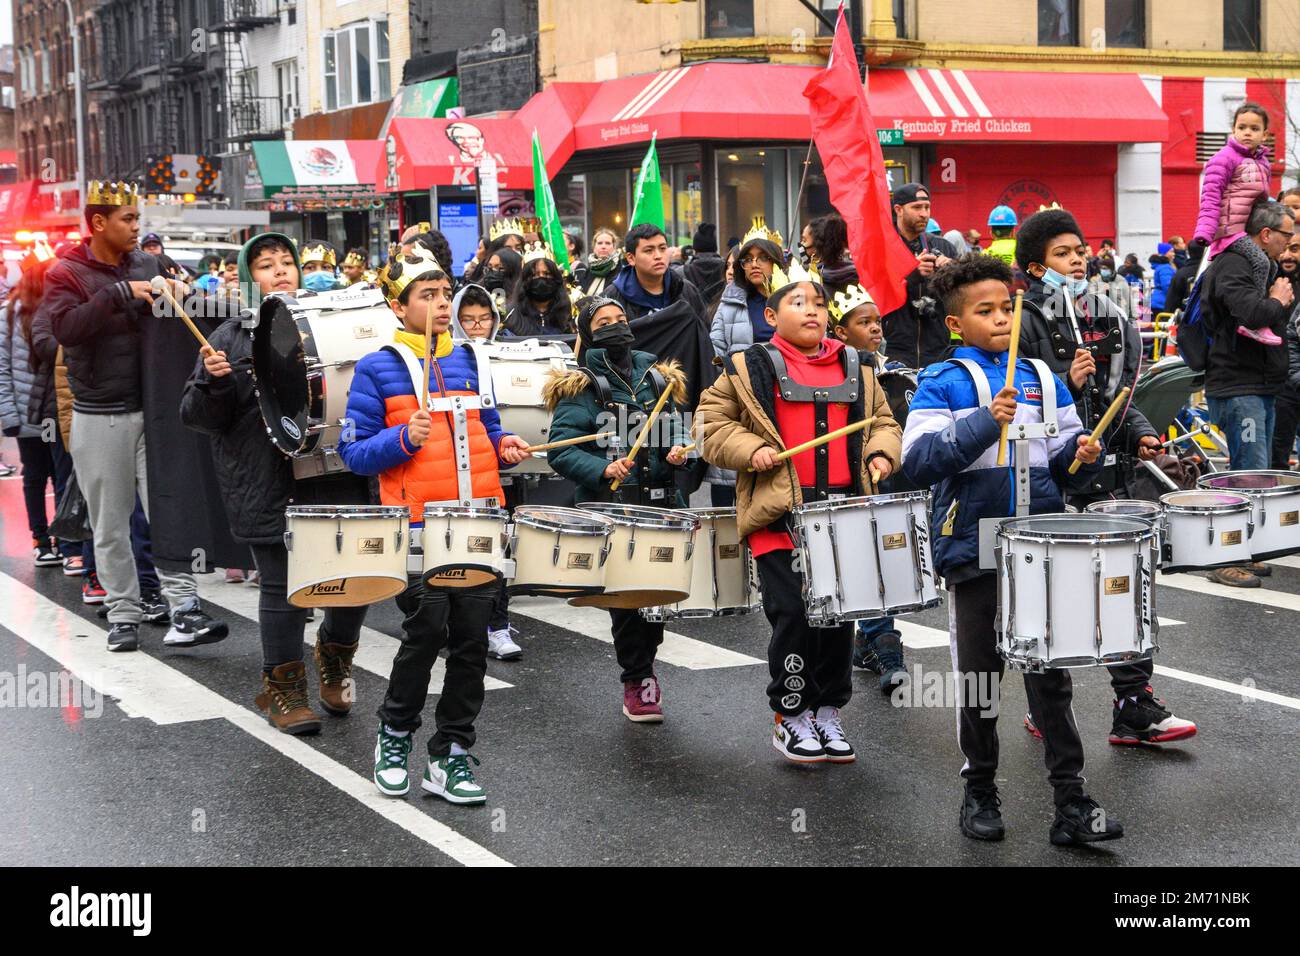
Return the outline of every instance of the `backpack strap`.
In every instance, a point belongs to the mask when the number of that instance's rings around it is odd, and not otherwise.
[[[951,364],[959,366],[965,369],[972,379],[975,386],[980,407],[990,407],[992,402],[992,392],[986,376],[980,366],[971,359],[954,357],[948,360]]]
[[[1023,360],[1028,362],[1037,374],[1041,388],[1042,398],[1042,420],[1045,425],[1054,425],[1058,424],[1056,393],[1052,373],[1046,363],[1039,359],[1027,358]]]

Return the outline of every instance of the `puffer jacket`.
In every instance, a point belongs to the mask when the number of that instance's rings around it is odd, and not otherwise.
[[[1153,255],[1148,259],[1152,267],[1153,283],[1150,301],[1152,313],[1159,313],[1166,310],[1167,294],[1174,275],[1176,271],[1172,263],[1163,257]]]
[[[1251,152],[1230,136],[1228,141],[1206,164],[1194,237],[1208,243],[1243,231],[1251,207],[1258,198],[1271,192],[1271,163],[1269,148],[1263,144]]]
[[[994,572],[979,570],[979,519],[1014,515],[1014,446],[1009,449],[1007,465],[997,465],[997,447],[1001,428],[988,407],[981,407],[974,382],[965,368],[950,361],[932,364],[920,373],[902,441],[903,473],[920,488],[932,486],[931,537],[937,571],[952,585]],[[1101,462],[1081,466],[1074,477],[1068,474],[1083,427],[1065,383],[1055,376],[1044,384],[1026,360],[1016,364],[1015,384],[1019,392],[1014,422],[1035,423],[1043,421],[1042,398],[1044,386],[1055,390],[1059,430],[1055,437],[1030,442],[1030,512],[1034,514],[1064,511],[1063,489],[1082,492],[1101,470]],[[952,357],[974,361],[987,378],[991,395],[1005,386],[1007,353],[992,353],[973,347],[958,347]]]
[[[747,471],[754,452],[766,446],[785,451],[786,445],[776,425],[775,372],[765,350],[760,345],[724,358],[724,372],[703,395],[698,409],[701,454],[709,463],[737,471],[736,500],[738,532],[742,537],[783,520],[785,515],[804,502],[793,459],[787,459],[763,474]],[[880,453],[897,472],[901,461],[901,428],[893,418],[886,395],[873,374],[866,374],[873,362],[863,356],[862,364],[864,387],[849,411],[849,421],[858,421],[869,415],[877,419],[869,428],[847,436],[849,461],[858,463],[854,476],[854,495],[861,495],[869,485],[865,467],[868,459]]]
[[[754,344],[753,327],[748,313],[746,292],[733,282],[726,285],[714,314],[710,331],[710,338],[716,357],[723,358],[729,354],[744,351]]]
[[[53,419],[56,413],[52,366],[33,360],[35,356],[23,334],[21,326],[21,304],[16,296],[12,296],[0,312],[0,427],[7,431],[18,428],[17,437],[41,437],[43,422]]]

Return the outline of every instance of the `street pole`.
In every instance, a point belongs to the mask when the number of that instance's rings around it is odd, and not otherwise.
[[[79,203],[83,205],[87,202],[85,171],[85,143],[83,119],[83,98],[81,56],[79,37],[76,25],[75,16],[71,0],[64,0],[68,18],[69,33],[71,37],[73,54],[76,154],[76,178]]]

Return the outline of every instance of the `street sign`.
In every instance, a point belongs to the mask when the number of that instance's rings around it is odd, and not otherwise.
[[[904,146],[904,135],[902,129],[878,129],[877,132],[878,141],[881,146]]]

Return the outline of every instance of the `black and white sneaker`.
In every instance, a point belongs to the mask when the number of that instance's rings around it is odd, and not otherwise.
[[[107,636],[107,649],[112,652],[127,651],[137,651],[139,646],[138,626],[134,624],[119,623],[112,626]]]
[[[161,624],[168,621],[170,615],[169,604],[160,592],[142,592],[140,601],[140,605],[143,621],[153,624]]]
[[[847,740],[843,727],[839,709],[834,707],[825,706],[818,708],[812,719],[813,726],[822,745],[826,761],[836,763],[845,763],[854,762],[856,758],[854,750]]]
[[[35,565],[39,567],[51,567],[60,566],[64,560],[50,538],[33,539],[33,553]]]
[[[797,716],[793,717],[776,713],[772,738],[775,749],[789,760],[796,762],[825,762],[827,755],[812,721],[812,710],[807,710]]]
[[[1121,823],[1108,815],[1098,803],[1090,797],[1083,795],[1056,809],[1056,815],[1049,834],[1050,842],[1055,845],[1079,845],[1121,838],[1124,834]]]
[[[193,646],[218,642],[224,639],[229,633],[228,626],[223,622],[213,618],[201,609],[193,609],[174,613],[171,617],[171,626],[163,641],[165,646]]]

